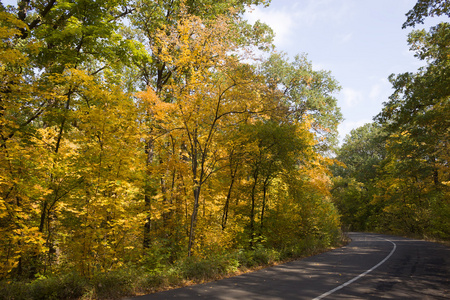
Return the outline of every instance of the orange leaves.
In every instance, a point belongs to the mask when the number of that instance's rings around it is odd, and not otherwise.
[[[140,101],[138,105],[146,111],[147,116],[151,118],[151,122],[161,123],[167,122],[170,120],[174,121],[174,115],[178,109],[176,103],[170,103],[162,101],[159,98],[151,87],[148,87],[146,91],[137,93],[136,96]]]
[[[8,15],[0,22],[1,56],[0,74],[5,80],[1,83],[0,139],[0,223],[8,225],[1,229],[0,263],[6,266],[4,274],[16,267],[19,259],[31,265],[45,265],[45,270],[57,270],[56,261],[87,275],[117,267],[138,257],[146,247],[161,246],[166,257],[180,257],[188,246],[202,255],[225,248],[246,247],[250,200],[255,204],[252,220],[260,222],[261,235],[274,231],[285,233],[298,225],[305,229],[311,219],[316,229],[328,207],[325,200],[328,181],[326,169],[329,162],[314,149],[318,142],[313,131],[314,117],[290,118],[291,109],[281,89],[257,66],[240,61],[242,45],[260,39],[264,28],[250,37],[232,36],[242,30],[237,9],[226,9],[232,2],[213,4],[209,7],[185,7],[183,3],[173,14],[151,19],[168,8],[164,4],[148,1],[139,7],[162,9],[135,17],[146,19],[136,22],[147,26],[147,20],[158,23],[145,28],[149,44],[149,53],[143,54],[136,46],[132,58],[123,52],[123,60],[113,53],[116,46],[122,51],[134,46],[133,32],[127,32],[127,41],[109,25],[88,27],[80,19],[77,12],[65,21],[61,31],[52,31],[38,54],[33,56],[37,44],[30,41],[51,27],[52,20],[38,28],[39,32],[28,31],[28,38],[20,43],[13,39],[25,25]],[[209,17],[188,14],[197,8],[208,10]],[[287,221],[280,224],[274,213],[279,207]],[[304,83],[308,90],[315,88],[310,73]],[[88,39],[103,31],[108,35],[102,39]],[[154,87],[135,93],[144,83]],[[311,213],[318,202],[321,210],[318,214]],[[213,9],[226,12],[222,15],[209,12]],[[55,51],[61,51],[61,56],[49,58]],[[263,227],[263,213],[269,222]],[[309,193],[295,188],[297,183]],[[297,210],[284,209],[284,204]],[[100,31],[92,35],[90,29]],[[76,1],[69,6],[78,7]],[[12,253],[7,260],[5,253]]]
[[[152,50],[159,59],[174,69],[178,76],[188,75],[191,84],[204,81],[210,73],[216,67],[223,64],[228,52],[233,51],[233,47],[229,34],[229,26],[228,17],[223,16],[219,16],[213,20],[202,20],[199,16],[190,15],[186,12],[186,8],[182,7],[180,13],[180,19],[175,25],[163,28],[156,34],[156,41]]]

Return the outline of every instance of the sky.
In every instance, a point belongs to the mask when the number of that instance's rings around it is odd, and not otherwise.
[[[272,0],[268,9],[261,6],[256,7],[244,16],[252,24],[258,19],[271,26],[276,35],[274,42],[278,51],[286,52],[291,59],[298,54],[306,54],[314,69],[330,71],[333,77],[340,83],[341,91],[335,95],[344,118],[339,127],[340,141],[352,130],[369,122],[381,111],[383,104],[393,92],[388,79],[389,75],[416,71],[424,63],[415,58],[407,43],[407,35],[413,28],[402,29],[402,25],[406,20],[405,14],[414,7],[416,0]],[[428,28],[438,21],[431,19],[422,26],[415,28]],[[3,4],[16,4],[17,0],[2,0]]]
[[[407,35],[413,28],[402,29],[402,25],[406,20],[405,14],[414,7],[416,0],[272,0],[269,8],[257,7],[245,15],[250,24],[259,19],[270,26],[276,34],[275,43],[278,51],[286,52],[291,59],[297,54],[306,53],[315,70],[328,70],[339,83],[342,89],[335,95],[344,118],[344,120],[339,127],[340,141],[353,129],[373,121],[373,117],[379,113],[393,91],[388,80],[389,75],[415,71],[425,63],[414,57],[414,53],[408,50]],[[415,28],[428,28],[438,21],[429,19],[424,25]]]

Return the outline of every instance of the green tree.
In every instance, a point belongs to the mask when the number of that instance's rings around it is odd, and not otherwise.
[[[347,169],[337,167],[335,173],[340,176],[335,181],[334,194],[345,222],[352,224],[370,224],[369,228],[397,232],[436,236],[447,239],[450,221],[449,206],[449,178],[448,159],[449,155],[448,112],[450,100],[449,45],[450,28],[448,22],[442,22],[426,30],[415,30],[409,34],[408,42],[416,57],[427,62],[426,66],[422,67],[415,73],[392,74],[389,79],[393,86],[394,92],[374,120],[380,125],[367,125],[354,132],[341,149],[338,158],[347,165]],[[449,6],[447,1],[431,0],[419,0],[412,10],[408,12],[403,28],[422,23],[425,18],[431,16],[449,16]],[[367,130],[373,132],[364,138]]]
[[[448,112],[450,97],[449,81],[450,75],[449,45],[450,27],[449,22],[442,22],[427,30],[416,30],[410,33],[408,42],[418,58],[427,62],[427,65],[421,68],[415,73],[407,73],[396,75],[391,75],[390,80],[395,91],[377,118],[383,125],[389,135],[387,160],[383,167],[383,179],[380,183],[384,192],[378,199],[386,206],[384,217],[390,220],[397,218],[404,221],[397,226],[407,231],[423,234],[432,234],[447,238],[449,234],[447,229],[450,222],[448,194],[448,185],[449,175],[448,162],[449,152],[448,148],[449,140],[448,129],[449,125]],[[407,15],[409,19],[404,23],[404,28],[421,23],[427,16],[449,16],[449,6],[447,1],[419,1]]]
[[[303,120],[308,116],[312,116],[313,124],[313,130],[317,133],[320,138],[320,142],[316,147],[322,151],[327,151],[337,144],[337,126],[342,119],[342,115],[333,94],[340,89],[336,81],[328,71],[316,71],[312,69],[312,64],[308,61],[306,56],[301,56],[297,55],[292,62],[283,54],[274,53],[265,61],[260,65],[260,73],[264,75],[267,79],[267,85],[273,89],[279,91],[277,96],[281,98],[281,103],[288,108],[287,114],[290,119]]]
[[[403,25],[403,29],[411,26],[413,27],[417,24],[423,24],[424,19],[428,17],[439,16],[443,15],[450,16],[450,7],[449,3],[445,0],[418,0],[414,7],[406,14],[407,20]]]
[[[307,147],[308,143],[302,140],[303,136],[298,130],[297,126],[288,123],[280,124],[270,119],[265,121],[258,121],[246,127],[245,130],[248,131],[248,143],[254,145],[253,151],[247,154],[245,163],[248,167],[249,176],[253,179],[250,185],[250,218],[249,227],[251,244],[259,232],[260,236],[264,228],[264,219],[267,208],[268,192],[273,181],[283,172],[287,173],[296,168],[298,158],[303,150]],[[260,221],[259,228],[256,227],[255,221],[258,207],[260,211]],[[260,197],[260,201],[256,200]]]
[[[342,220],[344,224],[356,230],[363,230],[371,227],[370,223],[375,212],[375,207],[371,204],[373,197],[377,190],[376,187],[378,167],[385,157],[385,138],[383,130],[379,124],[375,123],[369,123],[351,131],[346,137],[343,144],[338,150],[336,159],[344,165],[334,165],[333,172],[335,177],[332,192],[335,202],[342,216]]]

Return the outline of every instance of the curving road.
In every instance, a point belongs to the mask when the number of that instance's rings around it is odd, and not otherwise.
[[[338,299],[450,299],[450,248],[435,243],[378,234],[356,233],[348,233],[352,240],[347,246],[325,253],[304,259],[246,274],[214,282],[133,298],[135,300],[190,299]]]

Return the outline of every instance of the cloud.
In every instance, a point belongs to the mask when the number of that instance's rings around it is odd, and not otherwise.
[[[293,6],[289,5],[286,9],[292,13],[293,10],[297,20],[301,25],[310,27],[315,26],[321,23],[325,20],[330,21],[334,23],[341,22],[346,19],[351,11],[348,2],[337,2],[333,0],[311,0],[307,1],[302,1],[301,6],[298,2]]]
[[[359,104],[364,101],[363,93],[352,88],[344,87],[340,93],[343,96],[339,97],[343,100],[344,104],[348,107],[353,107]]]
[[[324,70],[327,71],[331,69],[331,68],[328,64],[320,62],[316,62],[312,61],[311,63],[312,65],[312,69],[315,71],[320,71]]]
[[[273,30],[275,34],[275,38],[274,42],[278,47],[282,47],[300,38],[299,33],[306,31],[313,31],[315,27],[323,25],[324,20],[331,21],[335,23],[343,21],[347,17],[350,10],[348,5],[344,4],[331,0],[309,0],[293,3],[287,0],[281,0],[278,4],[265,8],[259,6],[255,7],[250,11],[245,13],[244,18],[252,24],[257,20],[261,20],[270,26]],[[346,42],[351,38],[351,34],[339,36],[339,41]]]
[[[380,78],[376,83],[371,86],[369,94],[369,99],[372,101],[379,102],[383,102],[388,100],[388,98],[392,93],[391,85],[388,80],[388,79],[384,78]]]
[[[336,36],[336,39],[339,44],[345,44],[352,40],[353,34],[354,33],[349,33],[347,34],[340,34]]]
[[[387,101],[389,97],[392,93],[391,85],[387,79],[381,78],[382,79],[368,80],[369,84],[365,87],[358,88],[358,89],[346,86],[343,87],[340,93],[337,98],[340,100],[341,107],[346,108],[353,108],[360,107],[364,106],[365,109],[369,109],[373,110],[374,108],[379,109],[381,104]]]

